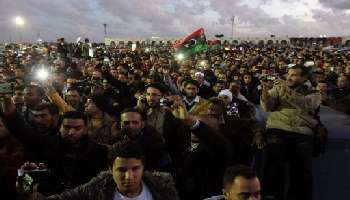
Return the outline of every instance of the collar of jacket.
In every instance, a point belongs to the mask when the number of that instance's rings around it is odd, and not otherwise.
[[[188,105],[191,105],[195,103],[199,103],[200,101],[200,99],[198,95],[191,101],[190,103],[185,95],[184,100]]]
[[[173,195],[175,194],[166,193],[170,191],[172,186],[173,188],[171,177],[169,174],[160,172],[152,172],[145,171],[143,176],[143,180],[144,182],[147,186],[151,193],[154,200],[169,200],[176,199],[177,194],[176,193],[174,197]],[[116,184],[113,178],[113,175],[110,170],[106,173],[109,174],[107,178],[105,180],[102,188],[100,189],[105,191],[106,196],[108,200],[113,200],[114,195],[116,188]]]

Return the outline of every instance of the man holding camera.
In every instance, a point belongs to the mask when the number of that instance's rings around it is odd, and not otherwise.
[[[276,80],[273,87],[270,91],[266,83],[262,81],[262,87],[261,105],[264,111],[270,111],[271,113],[268,118],[267,123],[267,134],[270,140],[267,149],[267,157],[263,182],[263,192],[267,195],[271,195],[280,200],[292,199],[307,200],[312,200],[312,170],[313,138],[314,130],[319,122],[316,118],[317,111],[321,103],[321,96],[319,93],[312,91],[307,83],[308,69],[301,65],[297,65],[288,69],[287,80]]]
[[[35,152],[39,152],[35,161],[39,162],[46,163],[51,172],[48,183],[42,185],[46,194],[49,194],[63,191],[65,189],[72,188],[87,181],[101,171],[107,168],[107,147],[97,144],[88,137],[87,119],[85,114],[75,111],[65,112],[62,117],[62,122],[60,126],[59,133],[51,135],[47,134],[41,134],[36,132],[25,123],[23,118],[20,114],[16,112],[16,108],[9,96],[2,96],[1,107],[3,119],[11,134],[17,138],[23,145]]]
[[[183,161],[189,146],[190,146],[190,139],[187,135],[188,130],[185,129],[185,126],[182,121],[174,117],[169,108],[170,108],[173,100],[165,97],[167,90],[166,86],[160,83],[155,83],[147,85],[145,95],[142,95],[139,97],[137,106],[140,110],[146,114],[147,118],[146,123],[151,126],[155,128],[163,137],[166,143],[169,150],[170,155],[175,165],[176,166],[180,166]]]
[[[179,198],[171,176],[166,173],[145,171],[145,162],[147,161],[142,147],[135,142],[130,141],[116,143],[111,149],[108,160],[110,170],[102,172],[90,181],[72,190],[66,191],[62,193],[46,197],[34,190],[32,193],[27,193],[26,199],[31,200],[80,200],[78,199],[87,200],[108,200],[112,199],[117,200],[129,199],[152,200],[178,200]]]

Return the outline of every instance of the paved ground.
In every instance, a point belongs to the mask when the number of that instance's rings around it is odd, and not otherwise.
[[[350,116],[338,112],[324,106],[321,110],[321,121],[325,124],[329,131],[329,145],[328,143],[326,154],[321,157],[314,159],[314,200],[333,200],[350,199]]]

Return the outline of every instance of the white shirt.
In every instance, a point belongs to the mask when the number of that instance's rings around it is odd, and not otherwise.
[[[148,187],[142,182],[142,190],[140,194],[140,195],[137,196],[133,198],[130,198],[123,195],[117,190],[116,191],[114,197],[114,199],[112,200],[153,200],[153,197]]]

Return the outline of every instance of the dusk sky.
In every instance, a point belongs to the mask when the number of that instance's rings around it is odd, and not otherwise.
[[[59,37],[64,37],[69,41],[75,41],[77,37],[87,37],[94,41],[102,41],[104,36],[103,23],[107,24],[108,37],[124,38],[128,37],[145,38],[153,36],[174,37],[180,37],[185,35],[199,27],[204,27],[208,36],[220,33],[231,37],[231,17],[235,15],[234,36],[256,36],[265,37],[273,34],[277,36],[317,36],[321,35],[334,36],[350,35],[350,0],[0,0],[0,42],[18,41],[20,33],[25,41],[35,41],[39,34],[44,41],[52,41]],[[24,27],[17,28],[13,19],[17,16],[21,16],[25,21]]]

